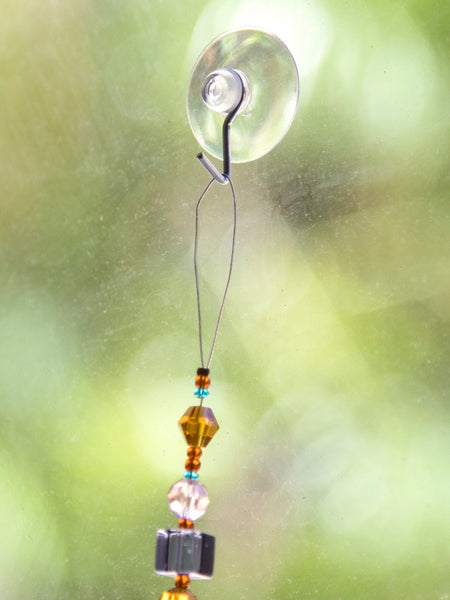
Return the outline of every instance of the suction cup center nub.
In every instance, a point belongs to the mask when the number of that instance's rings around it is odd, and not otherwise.
[[[208,108],[217,113],[228,114],[238,105],[241,100],[243,91],[244,91],[244,98],[239,110],[240,113],[247,105],[250,93],[250,87],[247,78],[241,73],[232,69],[224,68],[210,73],[205,79],[202,88],[202,98]]]

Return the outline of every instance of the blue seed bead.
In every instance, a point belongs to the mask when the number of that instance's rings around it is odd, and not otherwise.
[[[190,471],[186,471],[184,475],[184,478],[188,479],[197,480],[199,477],[199,473],[197,472]]]
[[[194,395],[197,397],[202,398],[206,398],[209,394],[209,390],[208,390],[204,388],[196,388],[194,392]]]

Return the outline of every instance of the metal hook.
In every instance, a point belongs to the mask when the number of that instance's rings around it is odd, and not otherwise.
[[[197,156],[201,163],[214,178],[219,183],[223,185],[227,184],[230,178],[231,166],[230,130],[231,124],[241,108],[245,98],[245,86],[242,78],[237,71],[234,71],[234,75],[239,79],[241,86],[241,96],[236,106],[229,112],[225,118],[222,128],[223,156],[223,173],[220,172],[204,154],[201,151]]]

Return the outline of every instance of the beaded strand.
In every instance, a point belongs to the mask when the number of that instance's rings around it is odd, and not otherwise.
[[[202,367],[197,370],[194,395],[201,400],[199,406],[190,406],[178,421],[182,433],[188,445],[184,477],[172,485],[168,493],[169,508],[178,518],[178,529],[168,530],[158,530],[155,559],[155,569],[158,574],[174,577],[175,587],[163,593],[159,600],[197,600],[189,588],[191,579],[211,579],[213,571],[215,542],[215,537],[194,530],[194,521],[204,515],[209,504],[209,497],[205,486],[198,480],[203,450],[209,443],[219,428],[212,410],[202,405],[203,399],[209,395],[210,380],[209,369]]]

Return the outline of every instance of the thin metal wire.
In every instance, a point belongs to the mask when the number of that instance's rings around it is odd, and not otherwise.
[[[203,368],[209,368],[210,366],[214,350],[216,345],[217,337],[229,286],[233,267],[235,246],[237,217],[236,204],[236,199],[234,187],[231,178],[227,177],[232,196],[233,206],[233,226],[231,250],[228,274],[224,291],[215,328],[209,356],[206,365],[204,359],[202,322],[199,283],[198,270],[198,262],[197,258],[198,250],[199,224],[199,211],[201,203],[209,190],[216,179],[214,178],[211,180],[203,191],[196,205],[195,220],[194,262],[194,268],[196,289],[197,301],[198,323],[200,352],[201,364]]]

